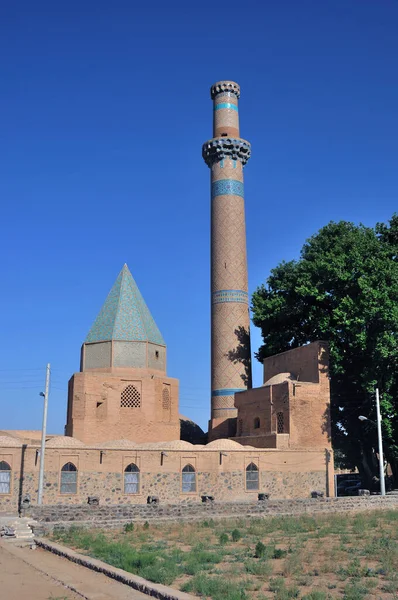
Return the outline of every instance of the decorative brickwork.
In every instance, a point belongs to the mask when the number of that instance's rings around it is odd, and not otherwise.
[[[122,408],[141,408],[141,395],[136,386],[132,385],[128,385],[121,393],[121,402],[120,404]]]
[[[239,99],[240,95],[240,86],[236,82],[230,81],[221,81],[215,83],[211,88],[211,98],[214,100],[218,94],[227,92],[233,94]]]
[[[251,148],[250,143],[245,140],[226,137],[221,137],[219,138],[214,138],[206,142],[205,143],[202,148],[202,155],[206,163],[209,167],[223,159],[230,158],[233,160],[239,160],[245,166],[251,156]]]

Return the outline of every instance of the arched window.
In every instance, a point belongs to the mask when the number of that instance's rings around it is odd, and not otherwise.
[[[254,420],[254,429],[256,429],[260,428],[260,420],[257,416]]]
[[[188,463],[182,470],[182,493],[191,493],[196,492],[196,473],[194,467]]]
[[[61,472],[61,479],[60,490],[61,494],[77,494],[77,474],[78,472],[76,467],[73,463],[69,462],[62,467]]]
[[[254,463],[250,463],[246,468],[246,489],[249,490],[258,490],[259,488],[259,473],[258,468]]]
[[[120,406],[123,408],[140,408],[141,404],[141,395],[138,389],[133,385],[129,385],[121,392],[121,399]]]
[[[124,474],[124,494],[135,494],[139,493],[139,474],[140,472],[138,467],[134,463],[130,463],[125,469]]]
[[[278,412],[277,415],[277,432],[278,434],[282,434],[285,432],[284,429],[284,413],[282,412]]]
[[[9,464],[4,461],[0,461],[0,494],[10,494],[11,488],[11,468]]]

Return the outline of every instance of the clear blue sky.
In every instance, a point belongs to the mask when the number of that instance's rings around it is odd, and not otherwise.
[[[1,143],[0,149],[1,263],[0,428],[41,428],[42,403],[38,393],[43,387],[46,361],[54,367],[48,430],[61,433],[65,422],[67,379],[79,366],[80,346],[124,262],[128,264],[167,343],[169,375],[181,379],[180,409],[205,428],[209,413],[209,172],[201,157],[201,144],[212,135],[212,108],[208,87],[219,79],[233,79],[241,84],[241,135],[252,142],[252,158],[246,169],[246,205],[250,292],[260,284],[279,261],[296,257],[305,239],[330,220],[350,220],[371,225],[388,219],[398,207],[398,93],[397,70],[398,44],[398,2],[394,0],[288,0],[235,2],[116,1],[92,0],[63,2],[22,0],[2,3],[0,10],[0,77]],[[254,367],[254,384],[261,384],[261,366]],[[253,330],[253,351],[261,344],[259,333]]]

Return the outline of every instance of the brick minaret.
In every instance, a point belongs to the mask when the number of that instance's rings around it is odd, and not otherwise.
[[[243,168],[250,156],[250,144],[239,137],[239,125],[238,102],[240,91],[239,85],[231,81],[222,81],[212,85],[211,94],[214,103],[213,138],[203,145],[202,156],[211,170],[211,416],[209,431],[209,439],[235,435],[237,411],[234,406],[234,393],[251,387],[250,341],[249,324],[247,261],[244,202]]]

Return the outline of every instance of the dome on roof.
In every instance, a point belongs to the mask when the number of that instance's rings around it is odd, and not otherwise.
[[[20,447],[22,444],[22,440],[19,440],[10,436],[3,435],[5,436],[0,436],[0,447]]]
[[[186,441],[182,440],[173,440],[175,441],[170,441],[163,444],[163,447],[171,449],[192,449],[193,445],[190,443]]]
[[[132,441],[124,439],[120,439],[118,440],[114,440],[101,444],[101,447],[106,448],[124,448],[133,449],[137,447],[136,443]]]
[[[286,372],[284,373],[280,373],[275,375],[268,380],[263,384],[263,386],[267,386],[274,385],[282,383],[286,381],[297,381],[297,379],[295,375],[291,373]]]
[[[56,448],[85,447],[85,444],[76,438],[68,436],[55,436],[46,443],[46,447],[51,448]]]
[[[205,447],[206,450],[237,450],[245,448],[245,450],[249,446],[243,446],[235,441],[228,439],[218,439],[208,443]]]

